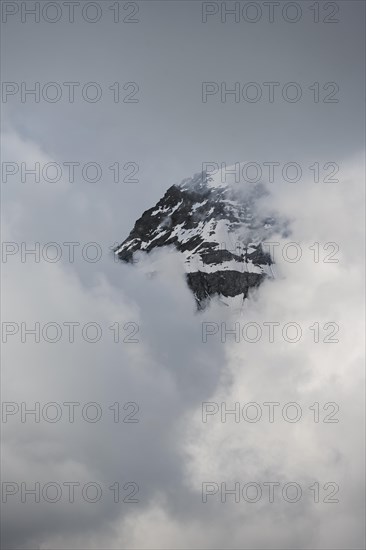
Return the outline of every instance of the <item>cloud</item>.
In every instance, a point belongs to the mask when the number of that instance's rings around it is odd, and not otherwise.
[[[45,341],[21,343],[20,332],[4,344],[3,401],[21,403],[78,402],[75,423],[69,423],[64,405],[60,422],[34,421],[30,414],[23,424],[19,414],[10,417],[3,427],[4,443],[3,479],[31,485],[35,482],[99,482],[104,495],[95,505],[81,500],[70,504],[64,494],[60,502],[21,503],[19,493],[4,504],[4,548],[149,548],[153,547],[240,548],[361,548],[362,480],[362,359],[363,325],[360,306],[363,276],[361,244],[364,240],[360,221],[363,215],[362,161],[356,157],[343,169],[343,182],[329,186],[304,181],[301,185],[273,185],[260,207],[263,215],[272,212],[291,220],[289,237],[277,236],[276,280],[265,282],[238,313],[214,303],[205,313],[195,314],[194,300],[185,282],[178,256],[172,250],[161,250],[153,259],[151,267],[159,266],[158,276],[148,279],[143,270],[113,262],[108,245],[121,229],[115,205],[103,198],[104,190],[88,194],[67,184],[49,188],[40,185],[7,188],[5,197],[9,206],[4,222],[5,241],[63,241],[76,234],[79,241],[99,240],[104,254],[98,263],[89,263],[79,255],[73,264],[64,255],[59,263],[35,262],[30,255],[23,264],[18,253],[3,265],[6,284],[3,320],[27,325],[56,323],[63,329],[61,339],[53,344]],[[222,502],[216,494],[202,504],[202,482],[298,482],[304,489],[304,497],[296,505],[281,501],[270,505],[264,498],[257,504]],[[202,402],[227,403],[227,408],[251,402],[262,403],[272,401],[281,403],[298,402],[303,409],[300,423],[285,422],[280,413],[275,422],[233,422],[230,415],[223,424],[216,413],[202,423]],[[6,141],[10,158],[50,160],[49,156],[35,143],[12,132]],[[338,483],[340,504],[313,503],[308,486],[316,481]],[[112,483],[138,482],[140,503],[113,503]],[[113,404],[138,403],[138,423],[112,422]],[[318,402],[321,419],[333,409],[322,409],[327,402],[339,404],[338,424],[314,423],[310,406]],[[83,404],[98,402],[104,414],[99,422],[88,422],[79,414]],[[301,245],[302,259],[294,264],[284,260],[281,252],[289,239]],[[101,340],[92,344],[81,337],[81,328],[92,321],[102,328]],[[298,323],[302,329],[301,341],[291,344],[281,336],[285,323]],[[263,334],[259,343],[244,341],[242,329],[248,321],[261,327]],[[326,242],[338,243],[337,263],[324,263]],[[326,322],[337,323],[339,343],[322,342],[331,331],[323,328]],[[230,330],[239,322],[240,342],[228,334],[226,344],[221,341],[222,322]],[[281,323],[274,342],[268,343],[266,322]],[[79,322],[74,343],[70,343],[64,322]],[[218,328],[218,333],[202,341],[203,322]],[[318,321],[321,342],[314,344],[312,326]],[[313,242],[319,242],[320,262],[314,263]],[[114,324],[118,323],[122,342],[114,343]]]
[[[9,416],[4,428],[4,476],[8,481],[23,482],[30,488],[36,483],[58,482],[64,490],[61,501],[50,505],[48,501],[20,503],[20,494],[6,503],[4,518],[5,525],[4,544],[8,548],[56,547],[60,539],[72,549],[80,539],[80,547],[97,535],[100,545],[117,519],[136,512],[136,507],[145,509],[157,492],[171,492],[182,476],[182,457],[178,450],[178,426],[184,412],[202,398],[202,390],[208,396],[217,383],[223,355],[219,345],[213,361],[212,351],[201,344],[200,318],[194,316],[194,300],[186,286],[178,261],[164,261],[168,270],[158,279],[150,280],[130,267],[115,263],[109,249],[103,248],[104,255],[98,263],[89,263],[79,257],[71,264],[65,254],[59,262],[36,261],[30,254],[23,263],[20,254],[8,257],[4,267],[6,295],[2,320],[18,324],[19,332],[4,345],[4,401],[35,407],[40,402],[41,413],[39,424],[30,413],[23,424],[20,415]],[[26,235],[47,235],[48,220],[28,217],[30,211],[36,211],[38,195],[42,195],[48,216],[57,217],[60,230],[63,223],[63,210],[56,207],[56,197],[50,191],[48,199],[39,187],[33,186],[24,204],[13,200],[13,211],[22,210],[20,217],[5,216],[3,239],[7,242],[31,241]],[[69,503],[63,484],[68,481],[97,482],[103,486],[103,498],[96,504],[81,502]],[[108,487],[115,483],[137,482],[140,488],[138,504],[116,504]],[[120,402],[121,416],[131,412],[131,407],[124,412],[123,405],[133,402],[138,406],[138,423],[113,423],[112,404]],[[90,423],[81,416],[83,405],[96,402],[104,412],[100,422]],[[59,422],[49,422],[43,408],[50,401],[61,407],[62,416]],[[29,330],[40,324],[40,342],[36,343],[32,335],[26,336],[26,343],[21,343],[22,323]],[[98,324],[102,336],[95,344],[85,340],[94,338],[93,326],[83,339],[81,330],[89,323]],[[76,233],[81,220],[71,215],[68,219],[68,231]],[[70,424],[66,402],[76,402],[75,422]],[[108,227],[99,233],[102,246],[110,237]],[[69,341],[69,323],[76,323],[74,342]],[[40,151],[29,142],[29,155],[36,159]],[[61,331],[59,340],[54,343],[47,342],[55,337],[55,324]],[[119,325],[119,343],[115,342],[115,327]],[[54,326],[46,333],[44,329],[50,322]],[[94,208],[87,199],[85,209]],[[55,415],[54,407],[48,414]],[[95,409],[89,411],[92,417]]]

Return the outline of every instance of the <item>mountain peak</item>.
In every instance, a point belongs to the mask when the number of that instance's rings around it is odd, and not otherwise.
[[[126,239],[115,249],[115,253],[122,261],[132,263],[136,252],[148,253],[158,248],[172,245],[181,254],[185,268],[187,282],[194,295],[199,310],[206,307],[212,296],[218,296],[224,303],[227,298],[240,297],[243,301],[248,295],[249,289],[258,286],[266,276],[272,276],[272,261],[268,253],[263,252],[262,243],[274,230],[276,223],[274,219],[261,217],[257,211],[256,202],[268,192],[262,184],[250,184],[246,185],[223,182],[220,173],[213,177],[201,172],[170,187],[156,205],[143,213]]]

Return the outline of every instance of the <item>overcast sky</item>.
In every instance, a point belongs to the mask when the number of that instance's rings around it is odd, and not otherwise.
[[[364,548],[364,425],[363,328],[364,228],[364,3],[360,1],[275,3],[272,23],[268,3],[176,1],[119,2],[119,22],[115,22],[117,1],[77,2],[72,24],[66,2],[40,2],[40,22],[23,12],[37,2],[2,2],[2,146],[3,320],[18,331],[3,343],[3,399],[5,403],[3,468],[3,545],[5,549],[166,548],[274,548],[323,549]],[[242,315],[214,303],[204,314],[197,314],[178,259],[170,250],[160,252],[161,273],[150,279],[135,266],[115,264],[109,249],[126,238],[136,219],[159,200],[168,187],[201,170],[204,162],[232,164],[251,162],[261,167],[264,183],[268,183],[266,163],[279,163],[278,172],[260,209],[290,220],[291,239],[303,249],[301,261],[293,264],[277,256],[277,280],[263,284]],[[224,344],[219,333],[202,342],[202,323],[241,327],[248,322],[280,322],[279,335],[272,344],[264,336],[255,344],[229,337]],[[202,483],[213,485],[280,482],[279,496],[270,504],[266,491],[258,502],[220,500],[220,490],[202,502]],[[202,402],[261,404],[264,416],[258,423],[220,421],[220,412],[202,422]],[[266,419],[264,402],[296,403],[303,409],[299,423],[287,422],[280,413],[273,424]],[[28,408],[56,401],[63,412],[58,423],[21,415],[22,401]],[[57,322],[64,330],[56,344],[22,334],[22,321],[28,328]],[[88,482],[100,484],[104,492],[97,503],[83,501],[80,489]],[[304,336],[296,343],[289,343],[280,335],[284,323],[300,324]],[[81,337],[81,328],[92,321],[102,328],[101,340],[92,344]],[[84,404],[95,401],[103,411],[101,421],[89,422],[80,413]],[[282,167],[291,161],[302,168],[298,183],[283,182]],[[289,482],[300,484],[303,493],[298,502],[287,502],[280,491]],[[97,163],[102,173],[99,182],[84,181],[81,168],[88,162]],[[47,481],[64,487],[59,501],[52,503],[41,493]],[[103,256],[93,263],[81,255],[81,248],[94,241]],[[53,183],[41,175],[48,162],[62,167],[61,178]],[[46,261],[47,243],[56,242],[62,254],[59,262]],[[30,489],[37,481],[41,487],[40,503],[22,493],[22,482]],[[20,255],[27,242],[29,249],[39,242],[40,258]],[[72,504],[62,482],[79,482]],[[40,83],[40,102],[20,92],[34,87]],[[71,424],[64,402],[80,402]],[[39,162],[40,181],[21,171]],[[76,322],[74,343],[70,343],[64,323]],[[332,251],[325,243],[336,243],[335,263],[323,262]],[[121,502],[138,484],[137,502]],[[67,82],[76,82],[74,103],[69,102]],[[233,89],[236,82],[241,94],[222,97],[220,91]],[[337,343],[323,342],[337,324]],[[121,499],[116,504],[111,486],[120,483]],[[75,242],[75,261],[71,262],[66,242]],[[121,340],[137,340],[115,343],[114,323],[119,323]],[[320,503],[314,502],[313,483],[320,483]],[[75,162],[75,181],[71,182],[66,163]],[[338,485],[337,503],[324,502]],[[96,89],[92,81],[103,94],[98,102],[89,101]],[[113,181],[115,163],[120,163],[120,182]],[[314,344],[314,324],[319,322],[320,342]],[[121,408],[120,422],[113,422],[117,401]],[[319,403],[320,422],[314,422],[314,403]],[[334,423],[322,421],[339,407]],[[315,242],[319,243],[320,261],[314,262]],[[269,102],[269,82],[274,82],[274,99]],[[121,181],[134,171],[137,182]],[[237,16],[223,13],[238,4]],[[249,100],[258,89],[263,96],[255,102]],[[55,90],[62,90],[59,101],[51,102]],[[137,422],[121,422],[129,413]],[[202,99],[204,82],[211,93]],[[288,242],[276,235],[280,248]],[[313,180],[318,165],[320,182]]]

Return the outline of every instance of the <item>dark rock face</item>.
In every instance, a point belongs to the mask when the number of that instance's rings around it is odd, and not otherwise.
[[[142,251],[148,253],[157,248],[172,245],[181,253],[184,261],[187,282],[195,297],[198,309],[205,308],[212,296],[234,297],[240,295],[244,300],[247,296],[250,288],[259,286],[265,277],[272,274],[271,268],[272,262],[270,255],[263,250],[262,242],[278,229],[275,219],[269,218],[261,219],[256,210],[256,203],[266,192],[261,184],[250,185],[244,189],[234,185],[229,186],[213,180],[204,173],[200,173],[191,178],[169,188],[162,199],[153,207],[143,213],[126,239],[115,249],[115,253],[123,262],[133,262],[135,252]]]
[[[248,297],[248,292],[251,287],[258,287],[263,279],[264,275],[255,273],[240,273],[236,271],[227,271],[223,272],[219,271],[211,273],[197,272],[188,273],[186,276],[188,284],[195,297],[198,309],[204,309],[207,305],[212,295],[219,295],[227,297],[234,297],[242,294],[244,299]]]

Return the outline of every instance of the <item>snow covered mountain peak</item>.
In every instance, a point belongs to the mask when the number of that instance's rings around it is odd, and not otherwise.
[[[268,253],[262,248],[262,243],[276,230],[276,221],[272,218],[262,218],[257,211],[257,201],[268,192],[262,184],[239,184],[223,182],[220,173],[213,178],[204,172],[200,172],[176,185],[171,186],[156,205],[143,213],[126,239],[115,249],[115,253],[122,261],[133,263],[137,252],[148,253],[160,247],[173,246],[181,255],[185,270],[187,282],[194,295],[199,310],[207,306],[212,296],[218,296],[223,303],[227,303],[227,299],[236,297],[242,301],[248,296],[250,288],[258,286],[266,276],[273,277],[272,261]]]

